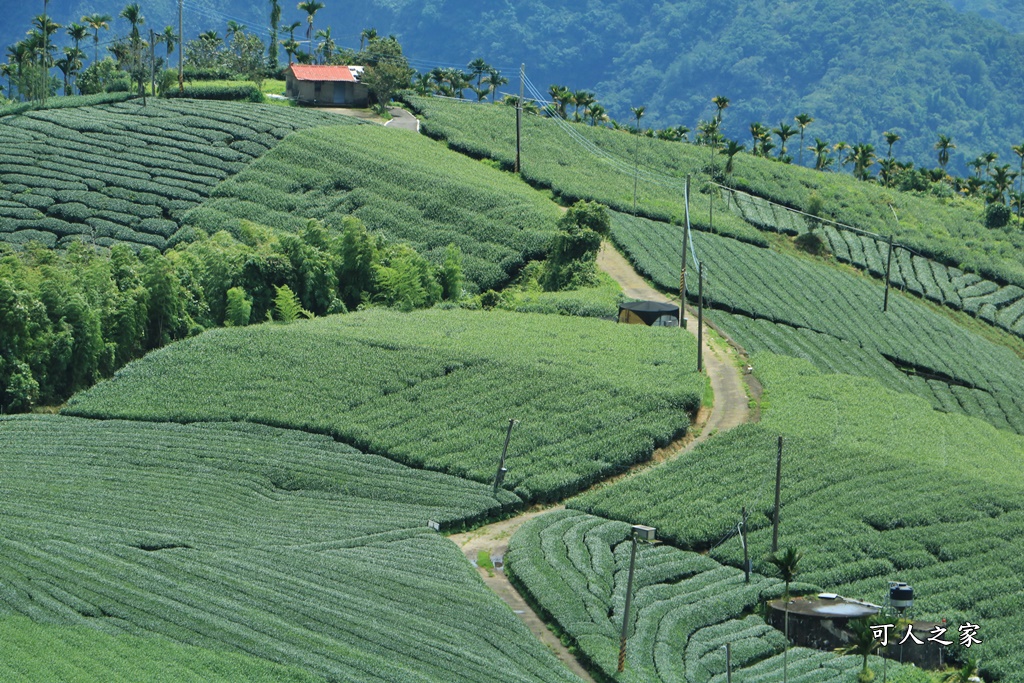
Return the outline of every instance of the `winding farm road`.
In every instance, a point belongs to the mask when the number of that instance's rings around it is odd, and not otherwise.
[[[730,429],[751,420],[747,391],[734,348],[723,344],[710,344],[710,334],[704,333],[704,361],[714,394],[713,408],[709,412],[701,410],[694,428],[700,432],[695,438],[690,435],[657,451],[651,463],[639,465],[617,479],[629,476],[662,462],[682,456],[716,433]],[[547,626],[510,582],[502,569],[478,569],[483,580],[524,622],[535,636],[552,650],[565,665],[584,681],[595,681]],[[532,510],[514,518],[481,527],[471,532],[449,536],[472,562],[476,562],[479,552],[484,551],[494,560],[500,562],[507,551],[509,539],[525,521],[565,506],[559,506]],[[602,246],[597,262],[600,268],[618,282],[627,296],[638,299],[669,302],[667,297],[649,286],[636,272],[625,258],[606,243]],[[691,314],[688,331],[696,336],[696,314]],[[760,387],[756,385],[750,389],[759,398]]]
[[[698,437],[687,444],[687,450],[718,432],[727,430],[749,421],[751,417],[746,390],[734,349],[708,343],[710,338],[705,324],[704,345],[704,361],[714,394],[714,402],[712,410]],[[647,284],[624,257],[606,242],[602,246],[597,259],[598,267],[612,277],[622,288],[626,296],[637,299],[673,303],[670,299]],[[696,312],[688,310],[688,331],[696,337]]]

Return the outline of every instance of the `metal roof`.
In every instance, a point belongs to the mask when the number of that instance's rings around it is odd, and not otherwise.
[[[679,308],[677,305],[653,301],[634,301],[621,303],[619,308],[638,312],[678,314]]]
[[[357,83],[359,74],[363,71],[361,67],[338,66],[328,65],[313,65],[291,64],[290,68],[297,81],[346,82]]]

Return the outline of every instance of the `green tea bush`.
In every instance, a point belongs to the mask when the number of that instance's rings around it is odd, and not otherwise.
[[[183,214],[207,198],[215,185],[241,169],[288,134],[303,127],[344,123],[334,115],[311,111],[285,111],[280,108],[206,101],[150,99],[146,107],[125,95],[102,94],[79,97],[53,98],[45,109],[26,108],[4,118],[0,131],[0,239],[21,245],[39,231],[52,231],[58,240],[72,234],[88,234],[97,229],[93,221],[104,221],[95,237],[165,249],[181,225]]]
[[[230,683],[241,680],[263,683],[286,681],[293,683],[317,683],[323,679],[296,667],[283,666],[252,655],[186,645],[161,638],[110,634],[84,625],[40,624],[20,616],[0,617],[0,676],[6,680],[59,680],[71,683],[105,683],[112,680],[159,680],[168,678],[185,683]],[[54,651],[60,653],[59,659],[53,656]]]
[[[833,357],[828,362],[842,372],[854,372],[866,353],[873,358],[868,376],[891,376],[894,369],[908,375],[902,384],[921,396],[933,396],[924,379],[937,380],[949,386],[959,386],[988,394],[998,405],[1002,416],[994,416],[994,423],[1024,433],[1024,362],[1010,350],[963,328],[912,299],[891,290],[888,313],[882,311],[883,292],[880,284],[809,260],[706,233],[692,233],[696,258],[705,265],[705,298],[710,309],[704,314],[729,333],[742,324],[736,316],[762,320],[830,337],[826,345],[835,348],[841,340],[862,350]],[[678,289],[683,231],[679,227],[613,213],[612,237],[641,272],[666,291]],[[1020,289],[1002,291],[993,282],[974,279],[976,284],[957,290],[967,311],[976,305],[979,315],[1000,315],[994,306],[1024,295]],[[699,286],[691,259],[687,277],[688,296],[695,300]],[[988,419],[993,417],[969,403],[961,407],[965,413]],[[922,277],[933,272],[927,260],[919,259],[913,263]],[[766,348],[756,337],[750,341],[752,351]],[[859,255],[865,262],[881,258],[877,250],[872,259]],[[850,248],[863,245],[859,240],[849,242]],[[720,311],[735,315],[723,317]]]
[[[160,351],[121,370],[115,378],[75,397],[66,410],[73,415],[190,422],[197,420],[247,420],[316,431],[412,465],[448,472],[490,484],[493,480],[507,419],[520,419],[511,441],[505,485],[527,500],[558,500],[650,457],[654,450],[684,433],[702,398],[706,379],[695,371],[695,340],[676,329],[656,329],[574,317],[470,311],[423,311],[405,314],[384,310],[370,310],[287,325],[263,325],[212,331]]]
[[[438,473],[414,470],[313,435],[246,424],[181,425],[69,419],[57,416],[0,417],[7,523],[0,544],[0,582],[4,587],[1,652],[19,654],[0,658],[0,672],[40,672],[39,680],[97,680],[69,670],[78,661],[95,673],[107,667],[135,681],[161,662],[161,679],[205,681],[234,673],[232,680],[311,680],[504,682],[577,680],[484,584],[456,546],[427,527],[428,520],[455,527],[510,510],[520,503],[512,494]],[[46,624],[78,624],[82,652],[69,643],[57,659],[39,650],[45,644],[73,637],[68,629],[54,637],[8,618],[16,613]],[[87,627],[107,629],[133,634],[121,645]],[[153,649],[154,662],[137,661]],[[19,640],[34,633],[40,641]],[[134,642],[142,635],[151,646]]]
[[[781,680],[781,653],[787,644],[784,635],[756,616],[744,616],[761,602],[782,595],[782,581],[752,573],[750,583],[745,583],[743,571],[722,565],[702,554],[643,544],[637,548],[625,670],[616,674],[630,555],[629,524],[562,509],[529,520],[513,535],[505,558],[507,575],[573,640],[582,658],[603,677],[634,683],[672,682],[721,683],[727,676],[724,644],[732,643],[732,676],[739,680]],[[861,659],[795,647],[788,652],[790,674],[796,680],[807,680],[806,674],[821,673],[812,680],[845,683],[861,666]],[[798,593],[816,589],[809,584],[793,584],[792,590]],[[898,664],[889,663],[890,676],[901,669]],[[881,660],[872,657],[871,666],[881,668]]]
[[[187,214],[185,222],[211,232],[220,226],[237,233],[237,220],[244,219],[295,232],[313,218],[337,227],[350,214],[360,218],[373,233],[391,242],[406,242],[437,265],[442,265],[448,244],[455,244],[463,253],[463,271],[471,292],[502,287],[528,260],[543,257],[560,215],[556,206],[515,179],[455,153],[426,138],[373,126],[319,128],[292,136],[234,178],[219,185],[211,198]]]
[[[1013,558],[1024,552],[1024,479],[1017,464],[1024,458],[1024,438],[967,416],[935,412],[923,399],[885,389],[874,380],[819,372],[807,361],[760,353],[751,358],[769,404],[759,423],[740,427],[700,445],[691,455],[570,501],[570,507],[609,518],[657,526],[659,537],[682,548],[711,549],[711,557],[733,566],[742,566],[743,551],[736,539],[716,546],[737,523],[741,506],[749,510],[749,545],[756,572],[770,571],[764,558],[771,543],[777,437],[784,436],[779,546],[798,548],[804,553],[800,578],[826,590],[877,602],[883,600],[889,579],[914,585],[916,619],[981,624],[986,634],[987,667],[993,674],[1013,680],[1023,659],[1018,644],[1024,636],[1014,608],[1024,594]]]
[[[176,88],[171,88],[161,95],[166,98],[183,98],[201,100],[218,100],[237,101],[242,100],[252,102],[264,102],[264,95],[255,84],[221,85],[186,85],[183,90]]]

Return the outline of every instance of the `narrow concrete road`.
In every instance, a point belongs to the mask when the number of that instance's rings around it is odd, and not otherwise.
[[[522,620],[538,640],[545,644],[571,671],[585,681],[594,683],[594,680],[531,607],[506,577],[502,566],[497,566],[491,570],[480,568],[478,570],[483,580]],[[471,562],[476,563],[479,551],[486,551],[496,565],[501,565],[510,539],[523,523],[539,515],[565,507],[560,505],[527,512],[516,517],[479,528],[471,532],[449,536],[450,540],[457,544]]]
[[[597,485],[604,486],[690,452],[695,446],[719,432],[733,428],[751,419],[747,394],[734,350],[726,345],[709,343],[709,336],[705,329],[704,342],[705,365],[714,393],[714,403],[710,411],[701,410],[693,429],[701,431],[695,439],[691,434],[657,451],[650,463],[644,463],[619,476]],[[592,678],[577,660],[551,631],[508,580],[501,566],[491,570],[478,568],[484,581],[524,622],[538,639],[547,645],[565,665],[584,680],[594,682]],[[560,506],[528,511],[514,518],[488,525],[467,533],[453,535],[448,537],[460,547],[469,560],[476,563],[480,551],[486,552],[495,564],[502,564],[511,537],[525,521],[565,506]],[[668,302],[668,298],[650,287],[635,271],[626,259],[606,243],[598,254],[598,266],[620,284],[627,296],[638,299]],[[696,315],[692,314],[688,332],[696,335]]]
[[[710,344],[708,331],[705,326],[704,341],[704,361],[714,394],[714,403],[711,414],[698,437],[687,445],[688,449],[705,440],[712,434],[730,429],[750,420],[747,391],[732,349]],[[629,298],[675,303],[646,283],[623,256],[608,244],[604,243],[598,255],[598,267],[616,280]],[[696,336],[696,313],[688,310],[688,331]]]
[[[387,110],[391,114],[392,119],[384,124],[387,127],[409,130],[415,132],[419,132],[420,124],[419,120],[409,112],[399,107],[392,107]]]

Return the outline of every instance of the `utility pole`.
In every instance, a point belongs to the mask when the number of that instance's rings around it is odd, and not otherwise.
[[[885,290],[883,306],[883,312],[887,312],[888,308],[889,291],[890,285],[891,264],[893,252],[893,236],[890,234],[885,280]],[[899,220],[894,208],[891,204],[888,205],[896,220],[897,226],[899,228]]]
[[[523,105],[525,82],[525,63],[522,63],[520,73],[520,94],[516,109],[516,142],[515,173],[521,176],[521,150]]]
[[[183,0],[178,0],[178,38],[179,58],[178,73],[179,93],[182,97],[184,95],[183,64],[184,43],[183,26]]]
[[[621,673],[624,669],[628,631],[628,625],[630,612],[637,543],[639,535],[643,535],[645,541],[654,541],[656,529],[641,525],[634,525],[631,530],[632,541],[625,606],[620,641],[620,647],[617,672]]]
[[[690,175],[686,175],[684,197],[685,213],[686,217],[684,229],[682,252],[682,257],[680,279],[680,318],[679,316],[680,327],[686,328],[685,312],[686,300],[686,275],[688,242],[690,225],[689,224]]]
[[[155,36],[154,31],[151,27],[149,30],[150,38],[150,49],[151,93],[154,97],[156,95],[155,86]]]
[[[711,191],[709,194],[709,231],[714,233],[713,222],[713,207],[714,189],[713,185]]]
[[[750,568],[748,547],[747,540],[747,512],[744,506],[742,509],[741,535],[741,539],[744,555],[744,563],[745,583],[750,583]]]
[[[885,288],[883,308],[883,312],[887,312],[888,307],[890,283],[891,267],[893,252],[893,236],[890,234],[888,242],[888,252],[885,276]]]
[[[771,553],[776,553],[778,546],[778,538],[781,491],[781,473],[783,445],[783,437],[779,435],[778,441],[777,468],[775,490],[775,503],[773,519],[773,536]]]
[[[697,371],[702,373],[703,369],[703,294],[704,262],[700,261],[698,271],[699,276],[698,293],[698,318],[697,341]]]
[[[633,201],[633,216],[635,217],[637,213],[638,174],[639,172],[639,152],[641,132],[641,126],[640,121],[645,109],[643,106],[631,108],[636,120],[637,125],[636,130],[636,141],[634,155],[634,178]]]
[[[507,469],[505,466],[505,460],[513,427],[519,422],[514,419],[510,419],[502,453],[496,474],[493,487],[493,495],[496,497],[499,488],[503,483]]]

